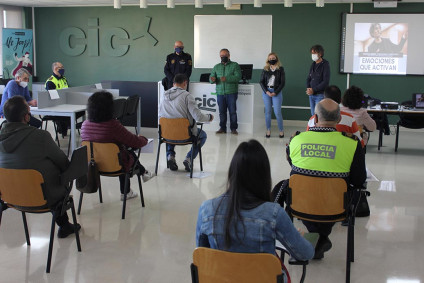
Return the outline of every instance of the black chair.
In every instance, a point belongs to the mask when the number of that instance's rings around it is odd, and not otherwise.
[[[209,82],[209,78],[211,73],[204,73],[200,75],[200,82]]]
[[[140,97],[135,95],[134,96],[130,96],[126,99],[125,108],[122,116],[119,120],[123,126],[131,126],[135,127],[136,133],[137,135],[138,133],[137,128],[137,124],[135,123],[134,125],[134,121],[137,121],[137,109],[138,111]],[[132,118],[135,117],[135,119]]]
[[[424,128],[424,119],[423,114],[410,112],[409,113],[401,112],[399,114],[399,121],[397,122],[396,137],[395,148],[395,152],[397,152],[399,140],[399,128],[402,127],[412,129],[420,129]],[[407,107],[412,106],[412,101],[405,101],[400,104],[404,107]]]
[[[127,99],[119,98],[120,99],[115,99],[113,104],[114,108],[113,118],[114,118],[120,121],[123,117],[125,113],[125,109],[127,101]]]

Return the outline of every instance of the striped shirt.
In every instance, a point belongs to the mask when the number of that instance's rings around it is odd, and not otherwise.
[[[353,116],[347,112],[341,111],[341,121],[336,126],[337,131],[342,132],[351,133],[358,137],[358,138],[361,143],[362,147],[364,147],[365,143],[361,136],[361,133],[359,128]],[[307,130],[312,127],[315,127],[315,115],[310,118],[310,119],[307,126]]]

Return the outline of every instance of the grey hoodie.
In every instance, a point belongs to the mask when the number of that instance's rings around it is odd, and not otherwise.
[[[23,123],[11,122],[3,124],[0,134],[0,167],[11,169],[34,169],[40,172],[44,178],[45,186],[44,195],[49,206],[54,206],[58,201],[62,200],[69,193],[60,181],[60,176],[61,172],[65,171],[69,164],[67,156],[61,151],[52,138],[49,132],[35,128]]]
[[[199,109],[196,103],[194,97],[190,93],[183,89],[179,87],[173,87],[165,92],[160,102],[159,109],[159,120],[161,117],[168,118],[186,118],[190,121],[190,125],[193,126],[192,131],[193,135],[197,135],[197,129],[196,122],[209,122],[211,118],[211,114],[203,114]]]

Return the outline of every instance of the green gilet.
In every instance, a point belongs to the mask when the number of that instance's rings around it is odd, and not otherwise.
[[[61,89],[68,88],[68,84],[66,78],[64,77],[60,78],[62,79],[57,79],[56,77],[52,75],[46,82],[45,85],[45,89],[47,86],[47,82],[51,81],[52,82],[55,84],[57,90]]]
[[[323,132],[307,131],[295,136],[290,143],[290,157],[292,161],[292,165],[301,169],[339,173],[349,173],[350,169],[358,143],[356,140],[345,136],[340,132]]]

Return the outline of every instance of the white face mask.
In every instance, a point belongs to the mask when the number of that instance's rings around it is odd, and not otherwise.
[[[27,87],[28,83],[28,82],[21,81],[20,83],[19,81],[19,85],[24,88]]]
[[[311,56],[313,61],[315,61],[319,60],[319,58],[318,54],[312,54]]]

